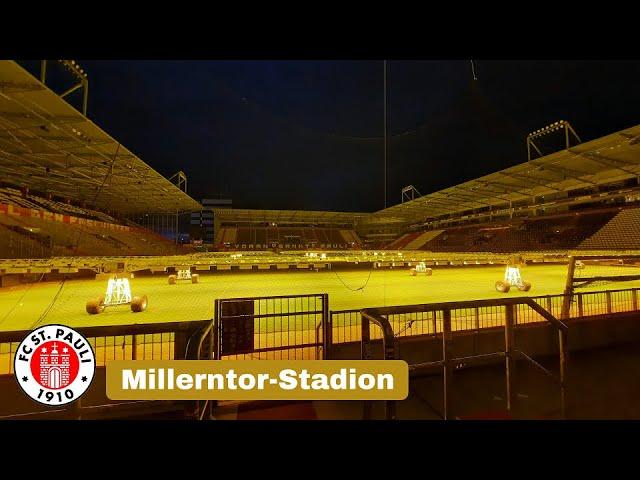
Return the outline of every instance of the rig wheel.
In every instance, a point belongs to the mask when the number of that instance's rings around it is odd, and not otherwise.
[[[147,308],[148,304],[148,300],[146,295],[141,295],[143,296],[134,296],[132,299],[131,304],[131,308],[132,312],[136,313],[144,311]]]
[[[433,272],[431,268],[427,268],[425,271],[425,275],[428,276],[432,276],[432,272]]]
[[[199,274],[192,274],[191,276],[191,280],[192,284],[196,284],[199,283]]]
[[[526,282],[526,281],[519,285],[518,288],[521,292],[522,291],[526,292],[530,290],[532,285],[531,284],[530,282]]]
[[[171,285],[172,285],[176,284],[177,280],[177,276],[175,275],[169,275],[168,279],[168,283]]]
[[[86,309],[87,313],[92,314],[97,314],[101,313],[104,309],[104,297],[100,296],[102,297],[97,297],[93,299],[88,300],[86,304]]]
[[[417,273],[415,268],[411,268],[410,271],[410,275],[412,276],[416,276],[417,274]]]
[[[495,287],[498,292],[505,293],[509,292],[510,288],[510,284],[508,282],[500,280],[495,283]]]

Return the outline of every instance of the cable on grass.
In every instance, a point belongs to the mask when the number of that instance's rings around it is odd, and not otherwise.
[[[334,269],[333,272],[343,285],[347,289],[356,292],[354,291],[359,291],[364,290],[368,284],[372,273],[373,269],[374,268],[370,269],[369,274],[365,282],[362,286],[355,288],[352,287],[346,284]]]
[[[65,277],[61,282],[58,290],[52,300],[43,312],[37,321],[32,325],[31,330],[35,329],[46,317],[49,313],[57,301],[61,293],[66,281]]]
[[[43,272],[40,277],[36,282],[30,283],[23,293],[17,301],[5,315],[0,321],[1,325],[13,312],[17,306],[21,304],[24,298],[34,284],[39,283],[43,280],[45,273]]]

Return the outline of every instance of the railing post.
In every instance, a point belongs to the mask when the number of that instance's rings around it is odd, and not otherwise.
[[[215,360],[219,360],[221,355],[220,354],[221,350],[220,345],[220,320],[221,310],[220,299],[216,299],[214,303],[214,312],[213,339],[212,344],[213,351],[212,358]]]
[[[361,321],[361,360],[369,360],[371,357],[370,330],[370,321],[366,317],[362,316]],[[372,401],[363,400],[363,420],[370,420],[372,413]]]
[[[558,331],[559,339],[559,361],[561,397],[561,415],[564,420],[566,418],[567,408],[566,404],[567,400],[566,398],[567,394],[567,373],[568,351],[568,340],[566,331],[562,330]]]
[[[213,324],[209,334],[209,339],[208,360],[213,360],[215,357],[215,343],[217,336],[217,332],[215,319],[211,321]],[[210,420],[215,419],[215,409],[218,405],[218,400],[208,400],[208,414]]]
[[[634,311],[637,311],[638,309],[638,300],[637,289],[633,288],[635,289],[632,289],[632,307]]]
[[[578,313],[578,317],[580,317],[580,318],[584,316],[583,305],[583,297],[582,293],[578,293],[577,295]]]
[[[186,350],[188,343],[188,336],[186,331],[176,331],[174,334],[174,360],[182,360],[186,359]],[[184,401],[184,415],[188,418],[199,419],[199,401]]]
[[[216,321],[212,320],[212,324],[208,336],[209,337],[208,342],[207,360],[213,360],[214,358],[214,350],[215,348],[214,343],[216,338],[215,331],[215,322]]]
[[[434,309],[432,312],[432,316],[433,332],[434,338],[437,334],[437,313]]]
[[[206,351],[207,356],[206,360],[214,360],[219,359],[218,348],[218,323],[218,312],[220,312],[219,301],[217,298],[214,302],[214,317],[212,320],[212,325],[208,334],[208,347]],[[195,401],[195,402],[190,410],[187,406],[185,409],[185,415],[194,417],[197,420],[201,420],[204,418],[205,412],[208,413],[209,420],[215,419],[215,410],[218,406],[218,400],[206,400],[202,402],[203,406],[200,408],[201,401]],[[201,360],[200,355],[201,351],[197,351],[197,359]]]
[[[322,317],[323,339],[323,343],[324,359],[332,359],[332,326],[331,317],[329,313],[329,309],[328,294],[322,294],[322,311],[323,309]]]
[[[576,259],[573,255],[569,257],[568,271],[563,298],[562,311],[560,318],[563,319],[568,319],[570,316],[571,302],[573,294],[573,284],[575,268]]]
[[[442,342],[443,364],[443,416],[446,421],[452,417],[452,384],[453,366],[451,362],[451,342],[452,338],[451,321],[451,311],[448,307],[443,310],[443,327]]]
[[[505,305],[505,348],[506,386],[507,410],[511,412],[513,405],[513,380],[515,363],[514,354],[514,304]]]
[[[383,329],[383,342],[384,360],[395,360],[399,359],[399,340],[392,335],[389,339]],[[387,420],[396,420],[396,404],[395,400],[387,400],[385,404],[385,411]]]
[[[188,343],[188,332],[182,331],[176,331],[174,335],[174,359],[179,360],[186,359],[186,350]]]
[[[134,334],[132,336],[132,360],[137,360],[137,347],[138,345],[137,340],[137,336],[138,335]],[[174,351],[175,353],[175,348]]]
[[[70,405],[66,412],[69,419],[74,420],[82,420],[82,399],[81,398],[70,404]]]
[[[612,304],[611,293],[610,291],[606,291],[605,294],[606,302],[607,314],[611,314],[612,312]]]

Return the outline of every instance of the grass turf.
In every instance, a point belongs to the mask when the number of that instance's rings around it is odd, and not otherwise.
[[[410,276],[407,269],[388,269],[347,271],[324,271],[227,273],[200,275],[200,283],[192,284],[186,281],[169,286],[166,276],[140,277],[130,280],[133,295],[147,294],[150,304],[145,312],[133,314],[128,305],[107,308],[101,315],[88,315],[84,308],[87,299],[105,294],[106,281],[86,280],[67,280],[60,289],[60,283],[51,282],[0,289],[0,331],[30,329],[37,325],[60,323],[73,327],[199,320],[212,318],[215,298],[328,293],[330,309],[335,310],[381,306],[494,298],[506,296],[535,296],[562,293],[566,277],[566,265],[537,265],[522,268],[523,279],[531,282],[533,286],[530,292],[524,293],[514,289],[507,294],[499,294],[493,284],[504,276],[504,266],[488,267],[435,268],[432,276]],[[640,282],[626,282],[622,284],[594,287],[589,290],[603,290],[607,288],[627,288],[640,286]]]

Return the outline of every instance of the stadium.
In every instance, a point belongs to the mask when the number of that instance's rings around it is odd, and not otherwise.
[[[568,354],[638,340],[637,316],[640,274],[640,124],[582,143],[568,120],[559,120],[528,135],[529,160],[494,173],[421,196],[411,185],[402,191],[402,202],[372,213],[212,207],[212,244],[179,242],[185,218],[206,208],[189,194],[185,172],[167,179],[67,101],[46,85],[47,63],[67,69],[78,83],[70,89],[88,91],[88,80],[80,65],[73,61],[43,62],[39,79],[16,62],[3,59],[0,70],[0,388],[6,395],[0,418],[138,418],[142,417],[239,418],[248,407],[232,402],[110,402],[104,396],[104,364],[115,359],[340,359],[401,358],[408,361],[415,389],[407,402],[363,402],[363,406],[324,405],[325,418],[415,418],[471,418],[496,409],[513,418],[563,418],[569,414]],[[17,345],[31,331],[49,324],[63,324],[83,332],[95,350],[98,368],[96,386],[72,408],[49,411],[23,397],[15,384],[13,368]],[[543,408],[519,405],[511,377],[517,363],[520,380],[544,384],[539,395]],[[543,156],[535,143],[545,135],[560,135],[567,141],[563,149]],[[479,380],[473,374],[477,368],[500,393],[485,399],[468,392]],[[542,375],[542,381],[520,364]],[[461,378],[454,388],[450,378]]]

